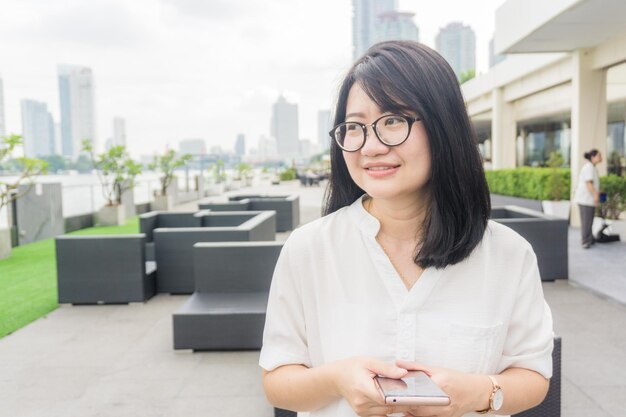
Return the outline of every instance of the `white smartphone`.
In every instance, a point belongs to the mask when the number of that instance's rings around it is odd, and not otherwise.
[[[374,378],[380,391],[384,398],[386,404],[415,405],[448,405],[450,401],[449,397],[435,384],[427,374],[421,371],[410,371],[403,379],[395,379],[378,376]]]

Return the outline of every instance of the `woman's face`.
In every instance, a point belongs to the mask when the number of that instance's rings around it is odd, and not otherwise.
[[[350,174],[355,183],[369,195],[374,198],[389,199],[409,198],[418,199],[424,197],[430,177],[431,167],[431,156],[427,134],[421,121],[417,121],[412,124],[408,139],[400,145],[392,147],[388,147],[378,140],[371,126],[367,128],[368,134],[364,145],[358,152],[342,152]],[[369,124],[380,117],[390,113],[383,113],[358,84],[354,84],[349,93],[346,110],[346,121],[351,121]],[[415,116],[415,114],[406,114],[406,116]]]
[[[595,156],[592,156],[591,161],[594,165],[599,163],[602,162],[602,155],[599,151]]]

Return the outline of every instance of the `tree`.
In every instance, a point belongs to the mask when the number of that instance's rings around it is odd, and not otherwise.
[[[164,175],[160,178],[161,192],[162,197],[167,195],[167,190],[174,178],[174,170],[185,165],[192,159],[192,155],[188,154],[177,156],[175,150],[170,150],[161,156],[155,156],[152,164],[149,164],[149,169],[153,170],[157,169]]]
[[[467,71],[460,74],[460,84],[462,84],[474,78],[475,78],[475,69],[471,69]]]
[[[209,172],[212,174],[216,184],[218,184],[226,180],[226,175],[224,167],[224,162],[220,159],[217,160],[208,167]]]
[[[0,181],[0,208],[12,202],[28,192],[33,184],[32,177],[46,172],[47,163],[42,160],[24,157],[20,157],[12,160],[19,173],[17,179],[8,182]],[[11,134],[0,138],[0,163],[8,159],[16,148],[23,145],[22,139],[20,135]],[[24,183],[28,183],[29,187],[25,191],[18,193],[18,187]]]
[[[60,155],[53,154],[45,156],[39,158],[44,161],[48,164],[48,171],[51,172],[63,171],[63,170],[67,169],[68,164],[64,157]]]
[[[135,177],[141,173],[141,165],[130,158],[125,146],[120,145],[112,147],[107,151],[98,155],[94,154],[92,143],[88,140],[82,141],[83,151],[87,152],[93,164],[97,171],[102,187],[103,194],[108,206],[120,205],[123,192],[133,188]]]
[[[76,161],[69,166],[76,170],[80,173],[89,173],[95,168],[92,161],[89,156],[84,154],[80,154]]]
[[[252,166],[249,164],[244,162],[240,162],[236,167],[238,177],[243,180],[247,178],[251,175],[252,171]]]

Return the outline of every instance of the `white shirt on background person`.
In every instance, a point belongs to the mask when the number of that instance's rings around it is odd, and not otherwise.
[[[595,206],[594,196],[587,187],[587,182],[591,180],[596,191],[599,191],[600,185],[598,173],[594,165],[590,162],[586,162],[583,166],[581,170],[575,195],[575,201],[577,204],[589,206]]]

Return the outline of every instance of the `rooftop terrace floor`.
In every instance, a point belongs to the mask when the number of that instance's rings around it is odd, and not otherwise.
[[[172,313],[189,297],[160,294],[145,303],[132,303],[128,305],[62,306],[45,317],[0,340],[0,417],[56,417],[79,416],[153,417],[240,416],[270,417],[274,414],[263,395],[257,351],[241,352],[197,352],[172,350]],[[578,229],[570,230],[570,280],[543,283],[545,296],[553,312],[556,332],[563,340],[562,371],[562,417],[622,417],[626,415],[626,242],[596,246],[586,251],[580,248]],[[301,220],[306,222],[319,216],[323,187],[301,188],[295,181],[277,186],[264,185],[239,192],[270,192],[276,194],[299,193],[301,198]],[[194,209],[193,202],[177,209]],[[279,234],[278,239],[285,239],[288,234]]]

